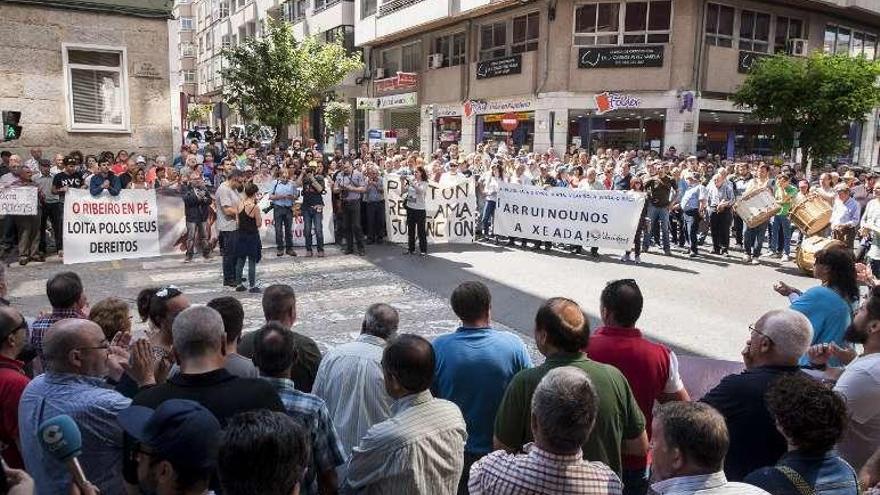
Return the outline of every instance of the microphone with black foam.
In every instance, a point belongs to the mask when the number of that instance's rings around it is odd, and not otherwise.
[[[38,439],[44,451],[66,465],[72,476],[74,481],[80,489],[85,490],[90,485],[77,458],[82,452],[82,442],[81,433],[76,423],[70,416],[62,414],[47,420],[40,424],[38,430]]]

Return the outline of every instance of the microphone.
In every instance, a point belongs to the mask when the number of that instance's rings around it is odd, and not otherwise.
[[[59,461],[66,464],[75,482],[84,491],[89,485],[81,466],[77,458],[82,452],[82,442],[81,433],[76,423],[70,416],[64,414],[48,419],[38,426],[38,439],[44,451]]]

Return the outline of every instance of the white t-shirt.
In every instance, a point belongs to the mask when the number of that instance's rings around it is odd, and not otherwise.
[[[850,419],[847,429],[838,444],[839,453],[854,469],[859,470],[880,444],[880,352],[859,357],[847,366],[835,385],[834,390],[842,394],[846,401]]]
[[[223,232],[236,231],[238,227],[237,215],[231,218],[222,212],[222,207],[232,206],[237,208],[241,200],[241,195],[236,191],[230,188],[227,182],[225,182],[217,188],[216,195],[216,200],[218,205],[217,218],[217,226],[219,231]]]
[[[679,392],[685,388],[679,372],[679,363],[676,354],[671,350],[669,350],[669,375],[663,391],[664,393],[669,394]]]

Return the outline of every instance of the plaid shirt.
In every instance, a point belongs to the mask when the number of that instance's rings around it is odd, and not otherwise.
[[[274,386],[288,414],[305,427],[309,434],[312,456],[312,462],[302,486],[302,495],[318,494],[317,479],[317,474],[332,470],[346,462],[346,458],[324,401],[315,395],[296,390],[292,380],[281,378],[262,377]]]
[[[58,321],[66,319],[87,319],[87,316],[79,310],[75,309],[58,309],[54,308],[51,314],[42,316],[36,319],[30,327],[30,343],[34,348],[38,354],[42,360],[43,354],[43,342],[47,329]]]
[[[525,454],[514,454],[503,451],[492,452],[474,464],[471,468],[468,486],[471,495],[490,495],[494,494],[517,495],[536,495],[550,493],[557,495],[621,495],[623,486],[617,475],[603,463],[584,460],[580,449],[576,454],[558,455],[542,450],[532,442],[524,446]]]

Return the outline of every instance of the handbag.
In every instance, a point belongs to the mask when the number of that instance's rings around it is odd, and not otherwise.
[[[815,495],[815,491],[797,471],[787,466],[774,466],[774,468],[785,476],[801,495]]]

